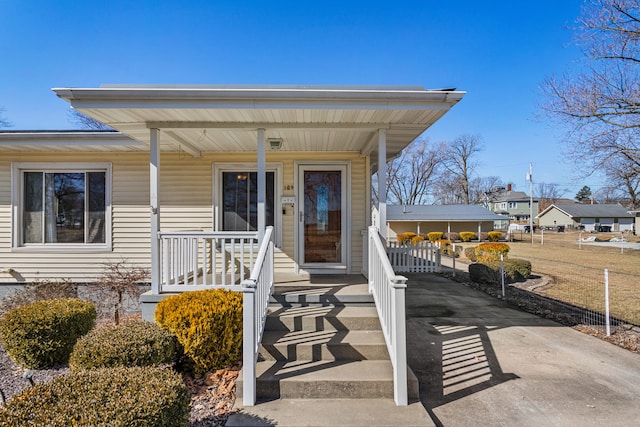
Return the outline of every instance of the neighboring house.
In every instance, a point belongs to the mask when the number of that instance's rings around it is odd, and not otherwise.
[[[493,231],[495,221],[509,220],[508,218],[496,214],[481,206],[475,205],[411,205],[403,206],[393,205],[387,207],[387,239],[396,241],[396,236],[401,233],[410,232],[423,235],[434,231],[438,231],[446,233],[453,232],[472,231],[477,233]],[[374,210],[374,215],[378,213]]]
[[[531,199],[526,193],[518,191],[512,191],[512,186],[508,184],[507,188],[501,187],[496,188],[486,194],[487,208],[494,213],[506,216],[513,222],[522,223],[527,223],[531,215],[530,203]],[[538,213],[538,200],[533,198],[533,216],[535,217]]]
[[[615,204],[580,204],[573,203],[569,204],[555,204],[550,206],[538,215],[538,219],[540,227],[546,227],[563,226],[572,229],[583,229],[586,231],[608,230],[613,231],[633,231],[634,226],[635,216],[629,212],[622,206]]]

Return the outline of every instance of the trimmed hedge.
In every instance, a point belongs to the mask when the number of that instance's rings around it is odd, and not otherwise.
[[[504,262],[504,268],[506,277],[509,283],[525,280],[531,275],[532,266],[530,261],[521,259],[506,259]]]
[[[396,238],[398,243],[402,244],[410,242],[416,235],[416,233],[412,232],[405,232],[403,233],[397,234]]]
[[[459,236],[462,242],[470,242],[470,241],[475,239],[476,237],[476,233],[474,232],[461,232],[460,231]]]
[[[78,340],[69,359],[69,366],[72,370],[91,369],[123,366],[155,366],[175,363],[178,354],[176,337],[166,330],[151,322],[137,321],[95,329]]]
[[[442,232],[429,232],[427,235],[428,240],[431,242],[435,242],[443,239],[444,233]]]
[[[243,297],[241,293],[217,289],[200,291],[188,292],[168,297],[158,303],[155,314],[155,321],[162,327],[168,330],[176,336],[184,351],[184,355],[191,361],[192,368],[197,375],[209,371],[223,368],[237,363],[241,356],[243,313]]]
[[[190,400],[189,393],[180,375],[169,369],[146,367],[137,367],[127,368],[122,367],[79,372],[58,377],[49,382],[37,384],[11,400],[5,405],[0,407],[0,425],[65,427],[70,426],[99,426],[164,427],[187,426],[190,412],[189,404]]]
[[[59,299],[38,301],[14,309],[5,314],[0,321],[0,340],[10,357],[19,365],[28,369],[41,369],[67,363],[76,341],[92,329],[96,318],[96,311],[93,304],[76,298]]]
[[[455,232],[449,232],[451,233],[446,233],[446,239],[451,241],[454,242],[460,240],[460,238],[459,233]]]
[[[489,232],[488,233],[488,240],[491,242],[499,242],[499,241],[502,237],[502,233],[499,231],[491,231]]]
[[[464,253],[465,257],[472,261],[472,262],[476,262],[477,258],[476,257],[475,247],[468,247],[464,249]]]
[[[487,264],[481,263],[474,263],[469,265],[469,273],[471,281],[478,283],[497,284],[501,284],[500,269],[500,262],[492,262]],[[520,259],[506,259],[504,262],[505,283],[513,283],[519,281],[525,280],[531,275],[531,264],[529,261]]]
[[[501,253],[506,258],[510,249],[509,245],[505,243],[482,243],[475,247],[475,251],[476,261],[480,262],[485,263],[495,262],[500,260]]]

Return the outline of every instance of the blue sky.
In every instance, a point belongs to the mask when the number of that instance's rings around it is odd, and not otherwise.
[[[16,129],[72,129],[67,114],[68,104],[51,93],[51,87],[95,87],[103,83],[221,84],[421,85],[427,88],[454,87],[468,92],[464,99],[425,134],[432,142],[451,140],[463,134],[479,134],[484,142],[478,175],[494,175],[514,184],[517,190],[529,192],[525,176],[532,161],[534,183],[555,183],[570,190],[564,196],[572,199],[579,188],[586,184],[596,191],[602,184],[595,178],[577,179],[570,159],[563,155],[562,129],[553,129],[536,117],[541,99],[539,87],[546,76],[564,73],[581,55],[572,43],[571,27],[579,14],[582,0],[540,0],[529,2],[508,0],[372,1],[130,1],[0,0],[0,107]]]

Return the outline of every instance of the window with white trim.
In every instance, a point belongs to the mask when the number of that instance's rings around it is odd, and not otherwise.
[[[26,247],[46,247],[81,246],[102,247],[109,246],[110,232],[109,220],[110,196],[110,168],[106,165],[91,167],[85,164],[79,165],[68,164],[57,166],[48,165],[44,169],[42,164],[20,164],[14,170],[14,175],[17,179],[18,188],[13,190],[19,194],[14,199],[17,203],[18,221],[15,222],[18,237],[17,246]]]
[[[237,171],[222,171],[222,177],[223,195],[222,202],[222,231],[255,231],[258,227],[257,202],[257,172]],[[275,226],[275,200],[274,196],[275,186],[275,172],[266,172],[266,193],[265,206],[266,226]]]

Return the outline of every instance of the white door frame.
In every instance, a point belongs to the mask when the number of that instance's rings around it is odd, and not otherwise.
[[[325,274],[349,274],[351,269],[351,201],[351,177],[350,162],[346,161],[296,161],[294,171],[294,181],[297,188],[296,193],[297,201],[295,223],[295,256],[297,272]],[[304,263],[304,181],[304,174],[305,170],[333,170],[342,172],[341,187],[341,222],[342,226],[341,235],[341,263]]]

